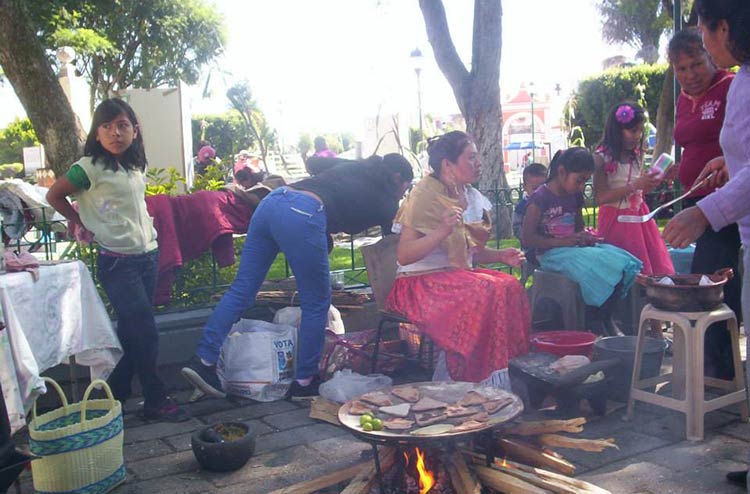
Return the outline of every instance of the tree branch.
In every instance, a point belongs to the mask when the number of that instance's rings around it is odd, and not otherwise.
[[[472,70],[472,76],[489,77],[499,80],[501,54],[502,22],[502,9],[501,0],[475,0],[473,35]],[[480,70],[485,72],[478,74]]]
[[[418,0],[424,18],[429,41],[433,49],[438,66],[444,74],[457,94],[470,75],[460,58],[452,41],[442,0]]]

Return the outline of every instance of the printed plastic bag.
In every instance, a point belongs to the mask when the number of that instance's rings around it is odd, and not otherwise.
[[[271,401],[282,399],[286,394],[295,374],[297,331],[295,327],[288,325],[274,324],[259,320],[241,319],[232,329],[222,346],[216,372],[226,393],[259,401]]]
[[[319,392],[322,397],[335,402],[343,403],[366,393],[390,387],[393,379],[381,374],[362,375],[347,369],[340,371],[336,371],[334,375],[331,379],[320,385]]]
[[[301,307],[290,306],[281,309],[276,312],[272,323],[290,325],[299,328],[301,319]],[[345,329],[340,312],[335,306],[330,305],[326,327],[327,330],[339,335],[345,334]]]

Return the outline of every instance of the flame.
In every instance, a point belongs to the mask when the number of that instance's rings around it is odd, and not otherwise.
[[[419,476],[419,484],[420,490],[419,494],[427,494],[435,484],[435,479],[433,473],[426,469],[424,462],[424,453],[418,448],[416,448],[417,461],[416,466]]]
[[[509,467],[508,463],[507,462],[505,457],[504,457],[501,464],[502,467]]]
[[[404,467],[408,467],[409,463],[409,456],[405,451],[403,454],[405,461]]]

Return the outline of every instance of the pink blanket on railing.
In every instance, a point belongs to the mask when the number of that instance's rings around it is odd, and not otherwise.
[[[235,261],[232,234],[245,234],[255,207],[240,199],[231,191],[199,191],[188,195],[174,196],[158,195],[146,197],[148,211],[154,221],[160,253],[158,278],[154,304],[159,305],[170,303],[175,275],[175,270],[188,261],[196,258],[211,248],[220,267],[232,265]]]

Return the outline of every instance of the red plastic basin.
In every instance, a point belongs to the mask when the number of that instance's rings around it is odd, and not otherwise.
[[[561,357],[567,355],[583,355],[590,356],[597,336],[593,333],[581,331],[562,330],[558,331],[548,331],[536,333],[531,336],[531,344],[535,351],[550,353]]]

